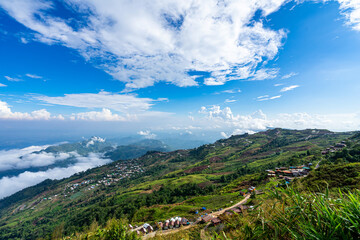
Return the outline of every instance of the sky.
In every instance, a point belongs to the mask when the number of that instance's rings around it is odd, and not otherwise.
[[[164,0],[142,1],[108,0],[104,1],[90,0],[0,0],[0,141],[19,143],[20,138],[27,141],[66,140],[75,136],[139,134],[153,136],[166,133],[207,137],[206,133],[211,132],[214,139],[247,132],[251,133],[275,127],[298,129],[313,128],[324,128],[336,131],[360,130],[359,94],[360,90],[360,0],[317,1],[253,0],[194,0],[184,1]]]

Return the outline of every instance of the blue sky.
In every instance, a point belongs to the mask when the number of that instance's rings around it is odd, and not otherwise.
[[[10,134],[13,129],[23,129],[30,133],[55,129],[69,137],[73,133],[83,134],[136,133],[143,131],[153,132],[202,133],[207,131],[216,132],[219,138],[235,134],[264,130],[269,127],[304,128],[327,128],[333,130],[358,130],[360,125],[359,104],[360,80],[360,3],[352,0],[326,1],[283,1],[279,0],[225,1],[151,1],[103,1],[87,0],[79,2],[74,0],[60,1],[30,0],[0,0],[0,127],[1,134]]]

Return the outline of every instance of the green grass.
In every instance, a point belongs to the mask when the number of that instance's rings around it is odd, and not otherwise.
[[[172,217],[179,216],[194,219],[201,215],[204,212],[208,213],[212,211],[216,211],[220,208],[225,208],[235,204],[244,198],[238,194],[240,193],[227,193],[229,194],[217,195],[211,195],[194,197],[183,202],[178,204],[164,205],[159,205],[151,207],[146,208],[146,207],[139,209],[134,216],[132,220],[133,223],[139,224],[143,223],[147,221],[150,222],[163,221]],[[196,210],[200,210],[199,215],[194,214]],[[206,207],[206,211],[201,210],[202,207]]]
[[[71,200],[74,200],[82,196],[83,194],[83,193],[79,191],[79,192],[72,194],[70,197]]]

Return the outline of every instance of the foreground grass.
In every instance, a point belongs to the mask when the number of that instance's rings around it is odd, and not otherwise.
[[[328,191],[324,193],[299,193],[288,187],[288,189],[277,189],[269,193],[268,198],[255,210],[244,216],[239,216],[234,219],[229,219],[224,230],[225,233],[214,233],[213,239],[312,239],[360,239],[360,191],[356,190],[345,194],[340,191],[336,194],[330,195]]]
[[[139,240],[142,238],[134,232],[130,232],[126,226],[126,222],[120,220],[112,219],[107,222],[105,227],[100,228],[95,221],[90,227],[89,230],[83,233],[78,233],[62,238],[61,229],[56,229],[52,235],[52,239],[57,240]]]
[[[222,217],[223,223],[217,226],[208,228],[205,234],[202,235],[201,239],[209,239],[213,240],[218,239],[224,240],[247,239],[315,239],[319,240],[340,239],[360,239],[360,191],[356,190],[348,193],[339,192],[330,194],[328,190],[323,193],[298,192],[290,188],[285,189],[277,189],[267,193],[268,195],[261,199],[254,200],[259,203],[256,208],[252,211],[245,212],[241,215],[234,215],[230,217]],[[194,239],[194,233],[189,233],[183,232],[181,235],[182,239]],[[176,234],[171,236],[164,236],[160,239],[180,239]]]

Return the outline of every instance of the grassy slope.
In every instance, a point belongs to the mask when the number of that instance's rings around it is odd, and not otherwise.
[[[110,169],[112,165],[104,166],[70,178],[51,183],[49,189],[45,192],[27,197],[2,210],[0,220],[0,232],[3,238],[18,236],[49,236],[55,227],[64,222],[70,222],[72,226],[65,226],[65,232],[79,231],[95,220],[103,224],[111,217],[129,216],[132,223],[141,223],[147,221],[161,220],[178,215],[189,217],[195,217],[193,211],[204,205],[209,209],[215,209],[229,205],[230,201],[236,201],[240,198],[236,192],[239,186],[245,187],[249,184],[256,183],[259,176],[237,178],[242,175],[260,172],[268,168],[283,165],[311,162],[318,160],[322,148],[340,141],[351,136],[352,133],[334,133],[324,130],[312,130],[296,131],[276,129],[252,135],[244,135],[236,136],[191,150],[183,150],[167,153],[154,153],[148,154],[138,160],[146,170],[145,174],[109,187],[86,192],[79,192],[68,198],[60,197],[51,201],[43,201],[36,205],[36,209],[28,209],[14,213],[15,209],[25,203],[27,206],[45,196],[53,195],[62,191],[64,184],[74,181],[100,177]],[[139,208],[127,210],[128,205],[124,205],[125,202],[145,201],[146,197],[157,192],[162,187],[180,188],[190,183],[194,183],[203,187],[211,185],[216,186],[216,189],[201,196],[191,196],[170,200],[175,203],[167,204],[139,205]],[[221,179],[222,175],[230,176],[228,180]],[[25,229],[31,233],[24,233]],[[232,181],[232,176],[237,179]]]

